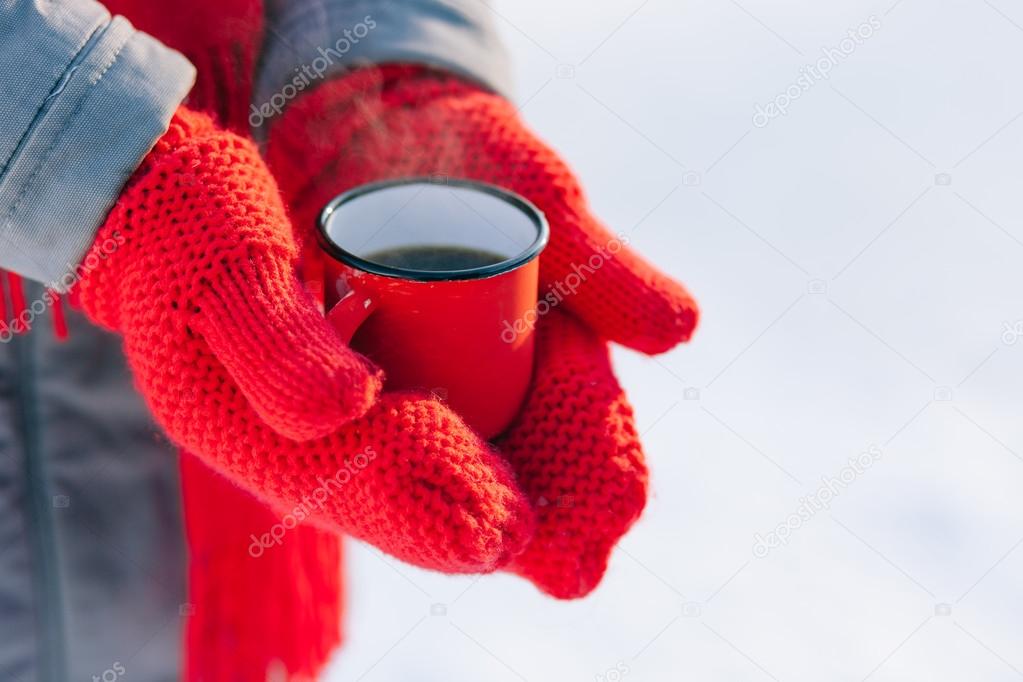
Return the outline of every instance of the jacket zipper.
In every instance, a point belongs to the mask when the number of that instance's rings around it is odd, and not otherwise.
[[[28,333],[13,339],[17,372],[18,412],[24,452],[25,487],[27,500],[27,521],[34,560],[33,583],[37,607],[37,661],[39,682],[63,682],[67,681],[66,649],[60,585],[57,573],[57,555],[50,489],[45,474],[38,417],[33,333]]]

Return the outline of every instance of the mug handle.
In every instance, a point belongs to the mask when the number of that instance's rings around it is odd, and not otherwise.
[[[326,313],[327,320],[346,344],[350,344],[352,338],[357,330],[377,307],[377,303],[375,299],[357,288],[353,287]]]

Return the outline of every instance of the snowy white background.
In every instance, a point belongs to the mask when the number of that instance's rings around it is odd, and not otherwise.
[[[556,603],[515,577],[453,578],[417,571],[350,542],[350,637],[328,677],[332,681],[780,680],[1017,680],[1023,678],[1023,428],[1023,336],[1016,344],[1016,322],[1023,319],[1023,7],[1011,0],[830,0],[631,0],[615,3],[522,0],[491,5],[515,58],[523,116],[579,170],[598,214],[698,295],[705,317],[694,343],[655,360],[617,350],[617,367],[637,409],[652,469],[653,495],[643,519],[622,542],[603,584],[589,599]],[[878,446],[881,458],[765,558],[753,557],[753,536],[771,531],[855,455]],[[754,107],[776,98],[810,65],[873,15],[882,27],[766,127],[753,126]]]

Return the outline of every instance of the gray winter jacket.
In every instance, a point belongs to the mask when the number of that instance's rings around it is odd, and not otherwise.
[[[0,0],[0,268],[33,280],[25,289],[31,333],[12,336],[6,323],[0,325],[0,681],[37,682],[126,679],[141,682],[169,682],[178,678],[182,616],[187,610],[184,583],[185,559],[175,452],[151,420],[133,387],[116,339],[69,312],[70,340],[59,343],[49,331],[51,311],[43,302],[43,282],[59,290],[75,267],[125,182],[160,135],[192,84],[195,71],[183,57],[110,14],[94,0]],[[360,62],[411,61],[448,68],[504,92],[510,84],[486,5],[478,0],[267,0],[268,35],[253,103],[255,112],[276,101],[297,68],[315,63],[324,78]],[[346,35],[369,15],[374,25],[370,36]],[[12,311],[11,286],[0,289],[0,313]]]

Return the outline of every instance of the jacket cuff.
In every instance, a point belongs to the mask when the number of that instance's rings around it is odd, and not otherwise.
[[[169,120],[194,83],[194,69],[184,57],[134,29],[123,17],[112,18],[100,4],[90,1],[41,3],[15,0],[13,8],[0,11],[3,32],[19,36],[0,45],[0,83],[11,92],[0,111],[0,266],[63,291],[73,284],[76,267],[129,177],[168,126]]]
[[[446,69],[507,97],[513,90],[507,56],[493,25],[490,10],[478,0],[267,0],[268,24],[274,28],[268,33],[249,117],[250,126],[263,137],[262,126],[280,113],[298,94],[325,79],[361,66],[389,63],[411,63]]]

